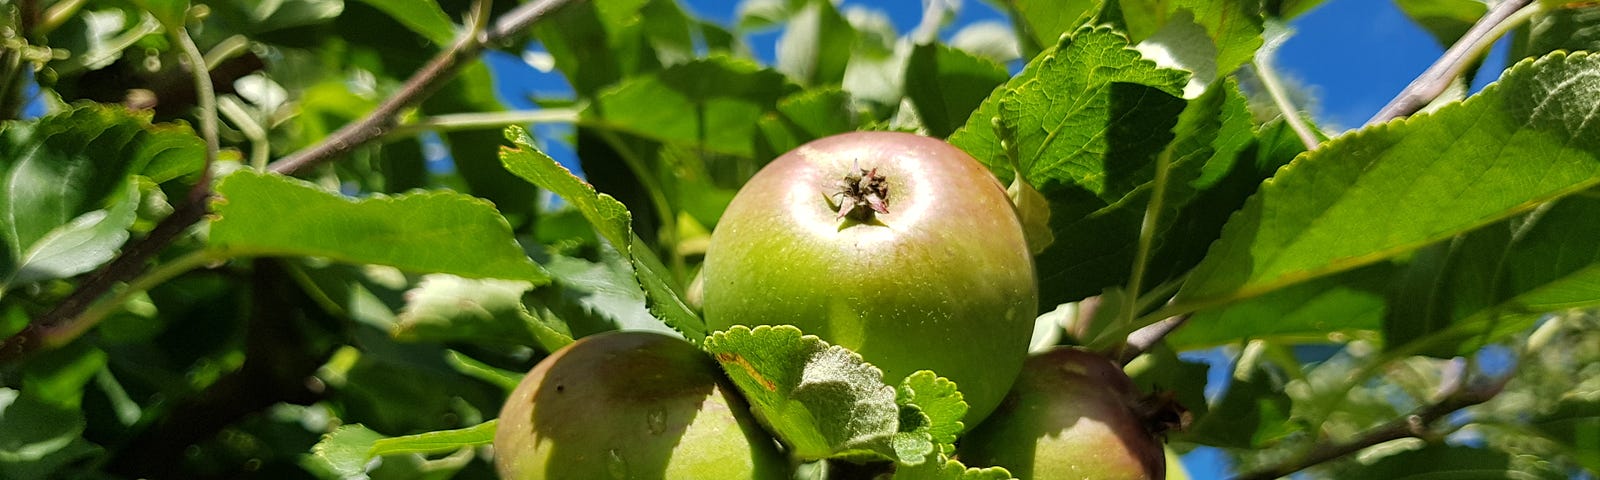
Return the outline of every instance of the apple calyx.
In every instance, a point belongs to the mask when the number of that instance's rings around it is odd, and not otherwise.
[[[849,217],[855,220],[864,222],[870,220],[874,214],[888,214],[888,198],[889,190],[886,178],[878,173],[876,168],[870,169],[855,168],[843,177],[834,196],[839,198],[838,219]]]

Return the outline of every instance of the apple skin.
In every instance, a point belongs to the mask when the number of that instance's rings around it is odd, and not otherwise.
[[[710,328],[721,331],[735,325],[789,325],[855,351],[884,371],[884,380],[893,386],[915,371],[928,369],[955,382],[970,406],[964,425],[976,424],[996,406],[1013,381],[1026,355],[1039,300],[1034,267],[1021,224],[1004,188],[986,168],[964,152],[940,140],[897,132],[854,132],[815,140],[784,154],[765,166],[739,191],[717,224],[705,257],[703,311]],[[872,213],[867,220],[840,217],[838,192],[844,176],[865,170],[883,176],[887,185],[887,213]]]
[[[684,340],[653,332],[603,332],[576,341],[538,363],[514,390],[502,409],[494,442],[496,467],[501,479],[667,479],[690,478],[744,479],[790,479],[788,462],[750,414],[747,406],[711,358]]]
[[[1157,480],[1165,478],[1165,457],[1163,445],[1144,425],[1138,414],[1138,389],[1119,367],[1106,358],[1074,348],[1059,347],[1029,358],[1015,385],[995,413],[958,440],[957,457],[970,466],[1002,466],[1021,480]]]

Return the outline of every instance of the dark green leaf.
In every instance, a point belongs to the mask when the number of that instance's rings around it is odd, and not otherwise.
[[[1524,62],[1509,70],[1500,82],[1465,102],[1407,120],[1393,122],[1348,135],[1296,160],[1270,181],[1229,222],[1223,234],[1180,292],[1179,302],[1190,308],[1229,302],[1265,293],[1294,283],[1379,261],[1514,215],[1538,204],[1600,183],[1600,124],[1592,119],[1597,113],[1587,106],[1600,96],[1600,57],[1583,54],[1554,54],[1541,60]]]
[[[168,29],[176,29],[184,26],[187,19],[187,12],[190,5],[189,0],[134,0],[135,5],[149,12]]]
[[[894,459],[897,452],[888,444],[898,431],[898,411],[895,389],[883,383],[882,372],[843,347],[831,346],[814,336],[804,335],[796,328],[788,326],[760,326],[753,330],[742,325],[707,337],[702,347],[713,355],[751,404],[752,411],[790,450],[792,456],[808,460],[876,453]]]
[[[1514,49],[1517,58],[1539,57],[1559,50],[1576,51],[1600,51],[1600,6],[1580,4],[1571,8],[1546,8],[1529,22],[1525,35],[1519,38],[1519,48]]]
[[[0,278],[0,290],[11,284],[23,284],[52,279],[66,278],[89,271],[114,257],[118,248],[128,239],[128,230],[134,223],[139,202],[139,193],[132,180],[118,189],[122,194],[117,194],[108,208],[85,213],[50,231],[23,252],[9,278]]]
[[[63,461],[57,455],[66,454],[76,457],[86,453],[77,444],[85,426],[83,414],[75,407],[66,407],[40,398],[32,393],[0,387],[0,474],[8,478],[53,478],[50,471],[38,471],[39,464],[58,466]]]
[[[1385,323],[1385,343],[1391,348],[1447,357],[1474,351],[1485,342],[1492,342],[1529,326],[1541,313],[1600,305],[1600,246],[1591,239],[1600,237],[1600,197],[1586,194],[1568,197],[1525,217],[1483,228],[1448,243],[1427,247],[1415,253],[1401,287],[1393,295],[1391,305],[1396,305]]]
[[[1396,0],[1396,5],[1410,18],[1429,32],[1442,46],[1447,47],[1455,43],[1489,9],[1484,2],[1477,0]]]
[[[1176,349],[1189,350],[1230,344],[1249,339],[1266,339],[1287,342],[1319,343],[1335,341],[1330,335],[1369,333],[1380,329],[1385,311],[1385,292],[1397,268],[1387,263],[1380,263],[1282,289],[1222,308],[1202,311],[1190,319],[1190,325],[1173,333],[1166,339]]]
[[[429,0],[360,0],[384,12],[411,30],[421,35],[442,48],[451,46],[455,35],[455,26],[450,18],[441,8],[438,2]]]
[[[231,256],[273,255],[296,256],[320,256],[346,262],[383,264],[418,272],[449,273],[466,277],[517,279],[542,284],[548,282],[548,274],[526,257],[513,238],[508,224],[488,202],[449,191],[421,192],[397,196],[376,195],[365,199],[350,199],[324,191],[311,184],[280,175],[264,174],[246,170],[223,177],[215,187],[220,197],[214,204],[209,246],[218,253]]]
[[[1243,366],[1235,365],[1234,378],[1220,400],[1210,406],[1207,415],[1198,419],[1191,429],[1182,435],[1185,440],[1206,445],[1237,448],[1259,448],[1297,431],[1297,425],[1290,422],[1293,401],[1284,391],[1284,379],[1268,370],[1266,365],[1247,355],[1241,355],[1240,361],[1249,363]]]
[[[1009,76],[1003,66],[941,44],[921,44],[912,50],[905,79],[906,95],[916,108],[920,119],[931,135],[942,138],[948,136],[965,121],[979,105],[998,86],[1006,82]]]

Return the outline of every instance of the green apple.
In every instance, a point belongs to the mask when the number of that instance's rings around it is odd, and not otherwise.
[[[786,458],[778,451],[775,441],[763,431],[715,362],[693,345],[680,339],[652,332],[609,332],[582,338],[541,361],[523,379],[502,408],[494,443],[496,468],[503,480],[563,479],[787,479],[791,476]]]
[[[703,310],[710,328],[721,330],[736,325],[789,325],[855,351],[882,370],[891,386],[918,370],[928,369],[955,382],[970,406],[964,424],[973,425],[993,409],[1010,386],[1025,359],[1038,301],[1035,270],[1021,224],[1004,188],[988,170],[964,152],[940,140],[905,133],[855,132],[815,140],[777,158],[755,175],[736,195],[716,226],[704,261]]]
[[[997,410],[958,441],[958,457],[969,466],[1002,466],[1021,480],[1149,480],[1165,478],[1164,448],[1140,415],[1140,398],[1134,384],[1116,364],[1101,356],[1077,349],[1060,347],[1029,358],[1018,380]]]

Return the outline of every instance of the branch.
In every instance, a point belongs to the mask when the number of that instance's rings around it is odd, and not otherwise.
[[[1428,425],[1457,411],[1489,401],[1501,392],[1512,377],[1508,375],[1488,384],[1467,388],[1462,385],[1466,382],[1456,383],[1454,388],[1447,389],[1437,401],[1417,409],[1410,414],[1390,421],[1366,431],[1346,442],[1319,442],[1308,449],[1306,454],[1292,458],[1284,462],[1240,475],[1233,480],[1267,480],[1276,479],[1334,459],[1358,452],[1366,448],[1394,440],[1409,438],[1428,438],[1433,435]]]
[[[1446,90],[1451,83],[1455,79],[1508,29],[1499,27],[1522,8],[1530,4],[1533,0],[1500,0],[1461,37],[1429,68],[1415,79],[1371,119],[1366,124],[1373,125],[1411,115],[1426,106]],[[1517,21],[1525,21],[1531,13],[1518,16]]]
[[[1185,314],[1162,320],[1139,329],[1128,335],[1124,344],[1117,352],[1114,359],[1125,365],[1149,350],[1162,341],[1165,337],[1185,324],[1191,315]]]
[[[519,5],[486,30],[469,31],[449,49],[438,54],[423,68],[407,80],[400,90],[364,118],[337,131],[318,144],[299,151],[271,165],[271,171],[292,174],[322,164],[375,140],[395,126],[399,113],[435,92],[471,60],[491,46],[500,44],[566,5],[585,0],[539,0]],[[116,285],[142,274],[150,261],[191,226],[199,222],[208,211],[209,191],[207,195],[193,196],[175,206],[175,211],[163,220],[146,236],[127,245],[117,257],[88,276],[83,284],[53,309],[36,318],[24,330],[0,342],[0,364],[72,338],[62,338],[61,332],[72,330],[87,331],[87,326],[73,325],[87,309]]]

